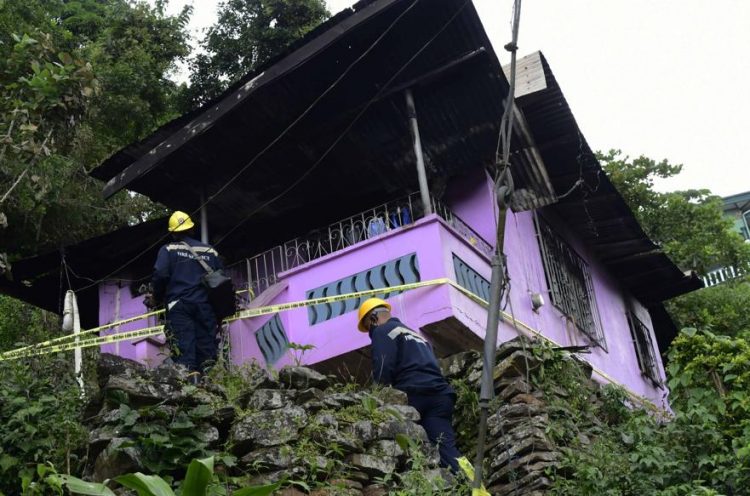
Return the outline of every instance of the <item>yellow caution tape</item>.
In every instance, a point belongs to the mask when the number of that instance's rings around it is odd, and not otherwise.
[[[73,340],[92,333],[141,320],[164,312],[164,310],[159,310],[82,331],[78,335],[70,334],[40,343],[23,347],[0,354],[0,361],[71,350],[77,348],[82,348],[160,334],[165,326],[158,326],[99,337],[76,341],[60,345],[56,344],[68,340]],[[455,289],[476,303],[486,308],[490,303],[448,278],[438,278],[430,280],[388,287],[298,301],[243,310],[227,318],[222,322],[230,322],[242,319],[262,316],[305,307],[357,298],[407,291],[419,288],[446,284]],[[555,346],[563,346],[504,311],[500,314],[505,322],[513,326],[520,332],[524,331],[529,334],[545,340]],[[662,411],[649,400],[624,387],[628,395],[642,405],[656,411]],[[619,384],[613,377],[592,365],[592,371],[609,382]]]
[[[396,292],[401,292],[423,287],[445,284],[449,284],[453,282],[446,278],[440,278],[421,282],[412,283],[357,292],[323,297],[256,308],[255,309],[243,310],[231,317],[225,319],[225,322],[277,313],[294,309],[328,303],[342,301],[350,299],[386,294]]]
[[[456,459],[459,467],[467,477],[469,481],[474,481],[475,477],[475,472],[473,466],[468,459],[464,456],[463,456]],[[489,492],[485,488],[483,484],[478,488],[472,488],[472,496],[491,496]]]
[[[21,353],[5,357],[0,357],[0,361],[4,361],[60,352],[118,342],[121,341],[147,337],[157,335],[163,333],[164,329],[164,325],[159,325],[132,331],[107,335],[95,338],[91,338],[81,341],[49,346],[44,348],[38,348],[28,349]]]
[[[22,352],[32,349],[42,348],[65,341],[75,339],[104,330],[141,320],[163,313],[165,310],[157,310],[129,318],[117,321],[87,330],[82,330],[77,334],[69,334],[42,342],[8,351],[0,354],[0,358],[4,358]]]
[[[159,310],[115,322],[80,332],[78,335],[70,334],[40,343],[23,347],[0,354],[0,361],[71,350],[77,348],[82,348],[155,335],[163,332],[163,326],[150,327],[143,329],[119,333],[96,338],[79,339],[84,335],[141,320],[154,315],[160,314],[164,310]],[[417,288],[449,283],[452,282],[446,278],[432,280],[364,291],[268,306],[242,311],[223,320],[226,322],[272,314],[303,307],[375,295],[406,291]],[[56,344],[62,341],[77,340],[69,343]],[[152,331],[157,328],[161,330]]]

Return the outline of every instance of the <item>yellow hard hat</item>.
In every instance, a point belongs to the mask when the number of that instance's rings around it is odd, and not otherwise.
[[[179,232],[188,230],[194,227],[194,224],[189,215],[181,211],[176,211],[169,217],[168,228],[168,232]]]
[[[363,321],[365,317],[372,310],[378,307],[385,307],[389,311],[391,311],[391,305],[382,299],[378,298],[369,298],[360,306],[358,314],[358,327],[359,331],[364,332],[369,332],[369,329],[363,325]]]

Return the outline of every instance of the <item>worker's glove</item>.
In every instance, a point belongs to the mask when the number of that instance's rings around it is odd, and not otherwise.
[[[153,310],[153,309],[157,308],[158,304],[152,293],[146,293],[144,296],[143,302],[145,306],[149,309]]]

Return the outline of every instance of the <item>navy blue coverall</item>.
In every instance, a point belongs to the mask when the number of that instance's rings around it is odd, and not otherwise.
[[[377,382],[395,387],[407,394],[409,404],[417,410],[421,416],[420,423],[425,430],[430,441],[438,446],[442,466],[451,468],[454,472],[458,471],[457,458],[462,456],[456,446],[455,436],[452,425],[452,420],[456,396],[452,388],[444,378],[430,344],[418,334],[405,326],[397,318],[391,318],[387,322],[372,329],[369,334],[372,342],[373,379]]]
[[[215,341],[217,322],[214,312],[209,303],[207,291],[200,281],[206,271],[182,242],[188,243],[198,255],[214,270],[221,269],[222,265],[215,250],[208,245],[186,236],[177,241],[171,242],[161,247],[157,255],[152,282],[156,301],[164,301],[167,309],[167,326],[176,340],[180,355],[173,360],[192,370],[202,370],[205,362],[216,359],[217,349]]]

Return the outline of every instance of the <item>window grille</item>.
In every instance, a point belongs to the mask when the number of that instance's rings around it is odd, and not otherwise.
[[[628,312],[628,321],[632,338],[640,368],[643,374],[657,386],[661,387],[661,382],[657,365],[655,351],[649,330],[632,312]]]
[[[486,301],[490,300],[490,282],[453,253],[454,270],[458,284]]]
[[[550,298],[553,305],[575,324],[579,330],[589,338],[593,344],[599,346],[606,351],[606,342],[600,323],[592,281],[587,264],[574,250],[541,219],[537,219],[536,223],[547,283],[550,291]]]

